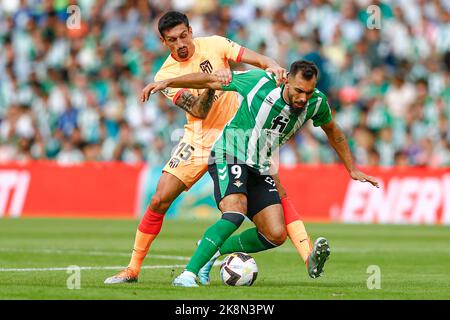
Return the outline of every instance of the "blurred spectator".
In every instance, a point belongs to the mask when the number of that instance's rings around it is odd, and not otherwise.
[[[351,0],[341,1],[319,0],[287,1],[239,0],[79,1],[82,19],[79,29],[68,29],[66,22],[69,15],[66,10],[71,1],[0,1],[0,161],[28,161],[32,159],[55,159],[64,164],[85,161],[124,161],[130,163],[146,162],[155,166],[164,165],[183,132],[185,114],[161,95],[152,96],[149,102],[141,103],[138,98],[140,91],[153,77],[169,54],[160,43],[156,23],[163,12],[174,9],[187,12],[195,36],[222,35],[242,45],[270,56],[287,67],[295,60],[303,58],[314,61],[320,69],[319,88],[327,94],[336,121],[344,129],[358,164],[374,166],[411,166],[449,166],[450,161],[450,3],[446,0]],[[338,158],[328,145],[326,137],[321,130],[308,125],[281,149],[280,159],[282,164],[336,162]],[[380,8],[380,29],[371,28],[369,4]],[[233,69],[242,70],[249,66],[232,64]]]
[[[394,160],[395,166],[400,167],[406,167],[410,165],[407,154],[401,151],[397,151],[394,156]]]
[[[373,148],[369,150],[368,154],[367,165],[375,167],[380,166],[380,155],[376,149],[374,148]]]
[[[410,109],[412,103],[414,102],[416,93],[414,89],[414,84],[407,82],[404,75],[400,73],[397,73],[394,78],[386,94],[386,103],[388,108],[390,112],[393,116],[398,118],[402,118],[406,112]]]
[[[62,147],[56,158],[57,162],[64,165],[71,164],[79,163],[83,161],[84,157],[81,151],[75,147],[73,143],[70,139],[66,138],[62,140]]]

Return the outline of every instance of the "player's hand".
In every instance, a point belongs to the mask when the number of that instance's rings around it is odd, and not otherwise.
[[[379,188],[379,184],[377,180],[374,177],[367,175],[357,169],[350,172],[350,175],[353,180],[358,180],[362,182],[368,182],[372,184],[374,186],[378,188]]]
[[[270,67],[265,70],[265,71],[273,73],[275,75],[277,82],[277,86],[279,86],[287,81],[287,70],[279,66],[274,66],[276,67]]]
[[[160,81],[158,82],[154,82],[149,84],[142,90],[141,97],[141,101],[144,102],[148,100],[150,96],[150,95],[162,90],[166,89],[167,87],[168,86],[166,81]]]
[[[222,70],[217,70],[214,74],[219,82],[224,85],[228,85],[232,80],[232,73],[230,69],[220,69]]]

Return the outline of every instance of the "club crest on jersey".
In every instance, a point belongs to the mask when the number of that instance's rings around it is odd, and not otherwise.
[[[213,68],[209,60],[206,60],[200,63],[200,69],[201,69],[203,73],[207,73],[211,74],[213,70]]]
[[[243,184],[240,180],[236,180],[233,184],[237,187],[238,187],[238,188],[242,186]]]

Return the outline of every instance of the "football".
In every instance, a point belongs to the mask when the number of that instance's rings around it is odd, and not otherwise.
[[[251,286],[257,278],[258,270],[257,264],[253,257],[245,253],[240,252],[236,252],[229,255],[225,258],[221,266],[220,271],[220,276],[223,283],[229,286]]]

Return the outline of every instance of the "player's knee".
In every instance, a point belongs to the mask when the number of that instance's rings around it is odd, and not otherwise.
[[[159,211],[161,203],[161,199],[160,196],[155,194],[156,195],[153,195],[150,202],[150,206],[152,210],[156,212]]]
[[[285,227],[280,225],[281,226],[275,226],[266,231],[265,237],[272,243],[277,246],[281,245],[286,241],[287,237],[287,232]]]
[[[246,214],[247,210],[247,199],[245,195],[241,194],[235,194],[228,196],[223,199],[222,200],[219,205],[219,209],[223,212],[230,211],[235,211]]]
[[[163,198],[160,194],[157,193],[151,197],[150,206],[153,211],[159,213],[163,214],[164,213],[167,211],[171,203]]]

